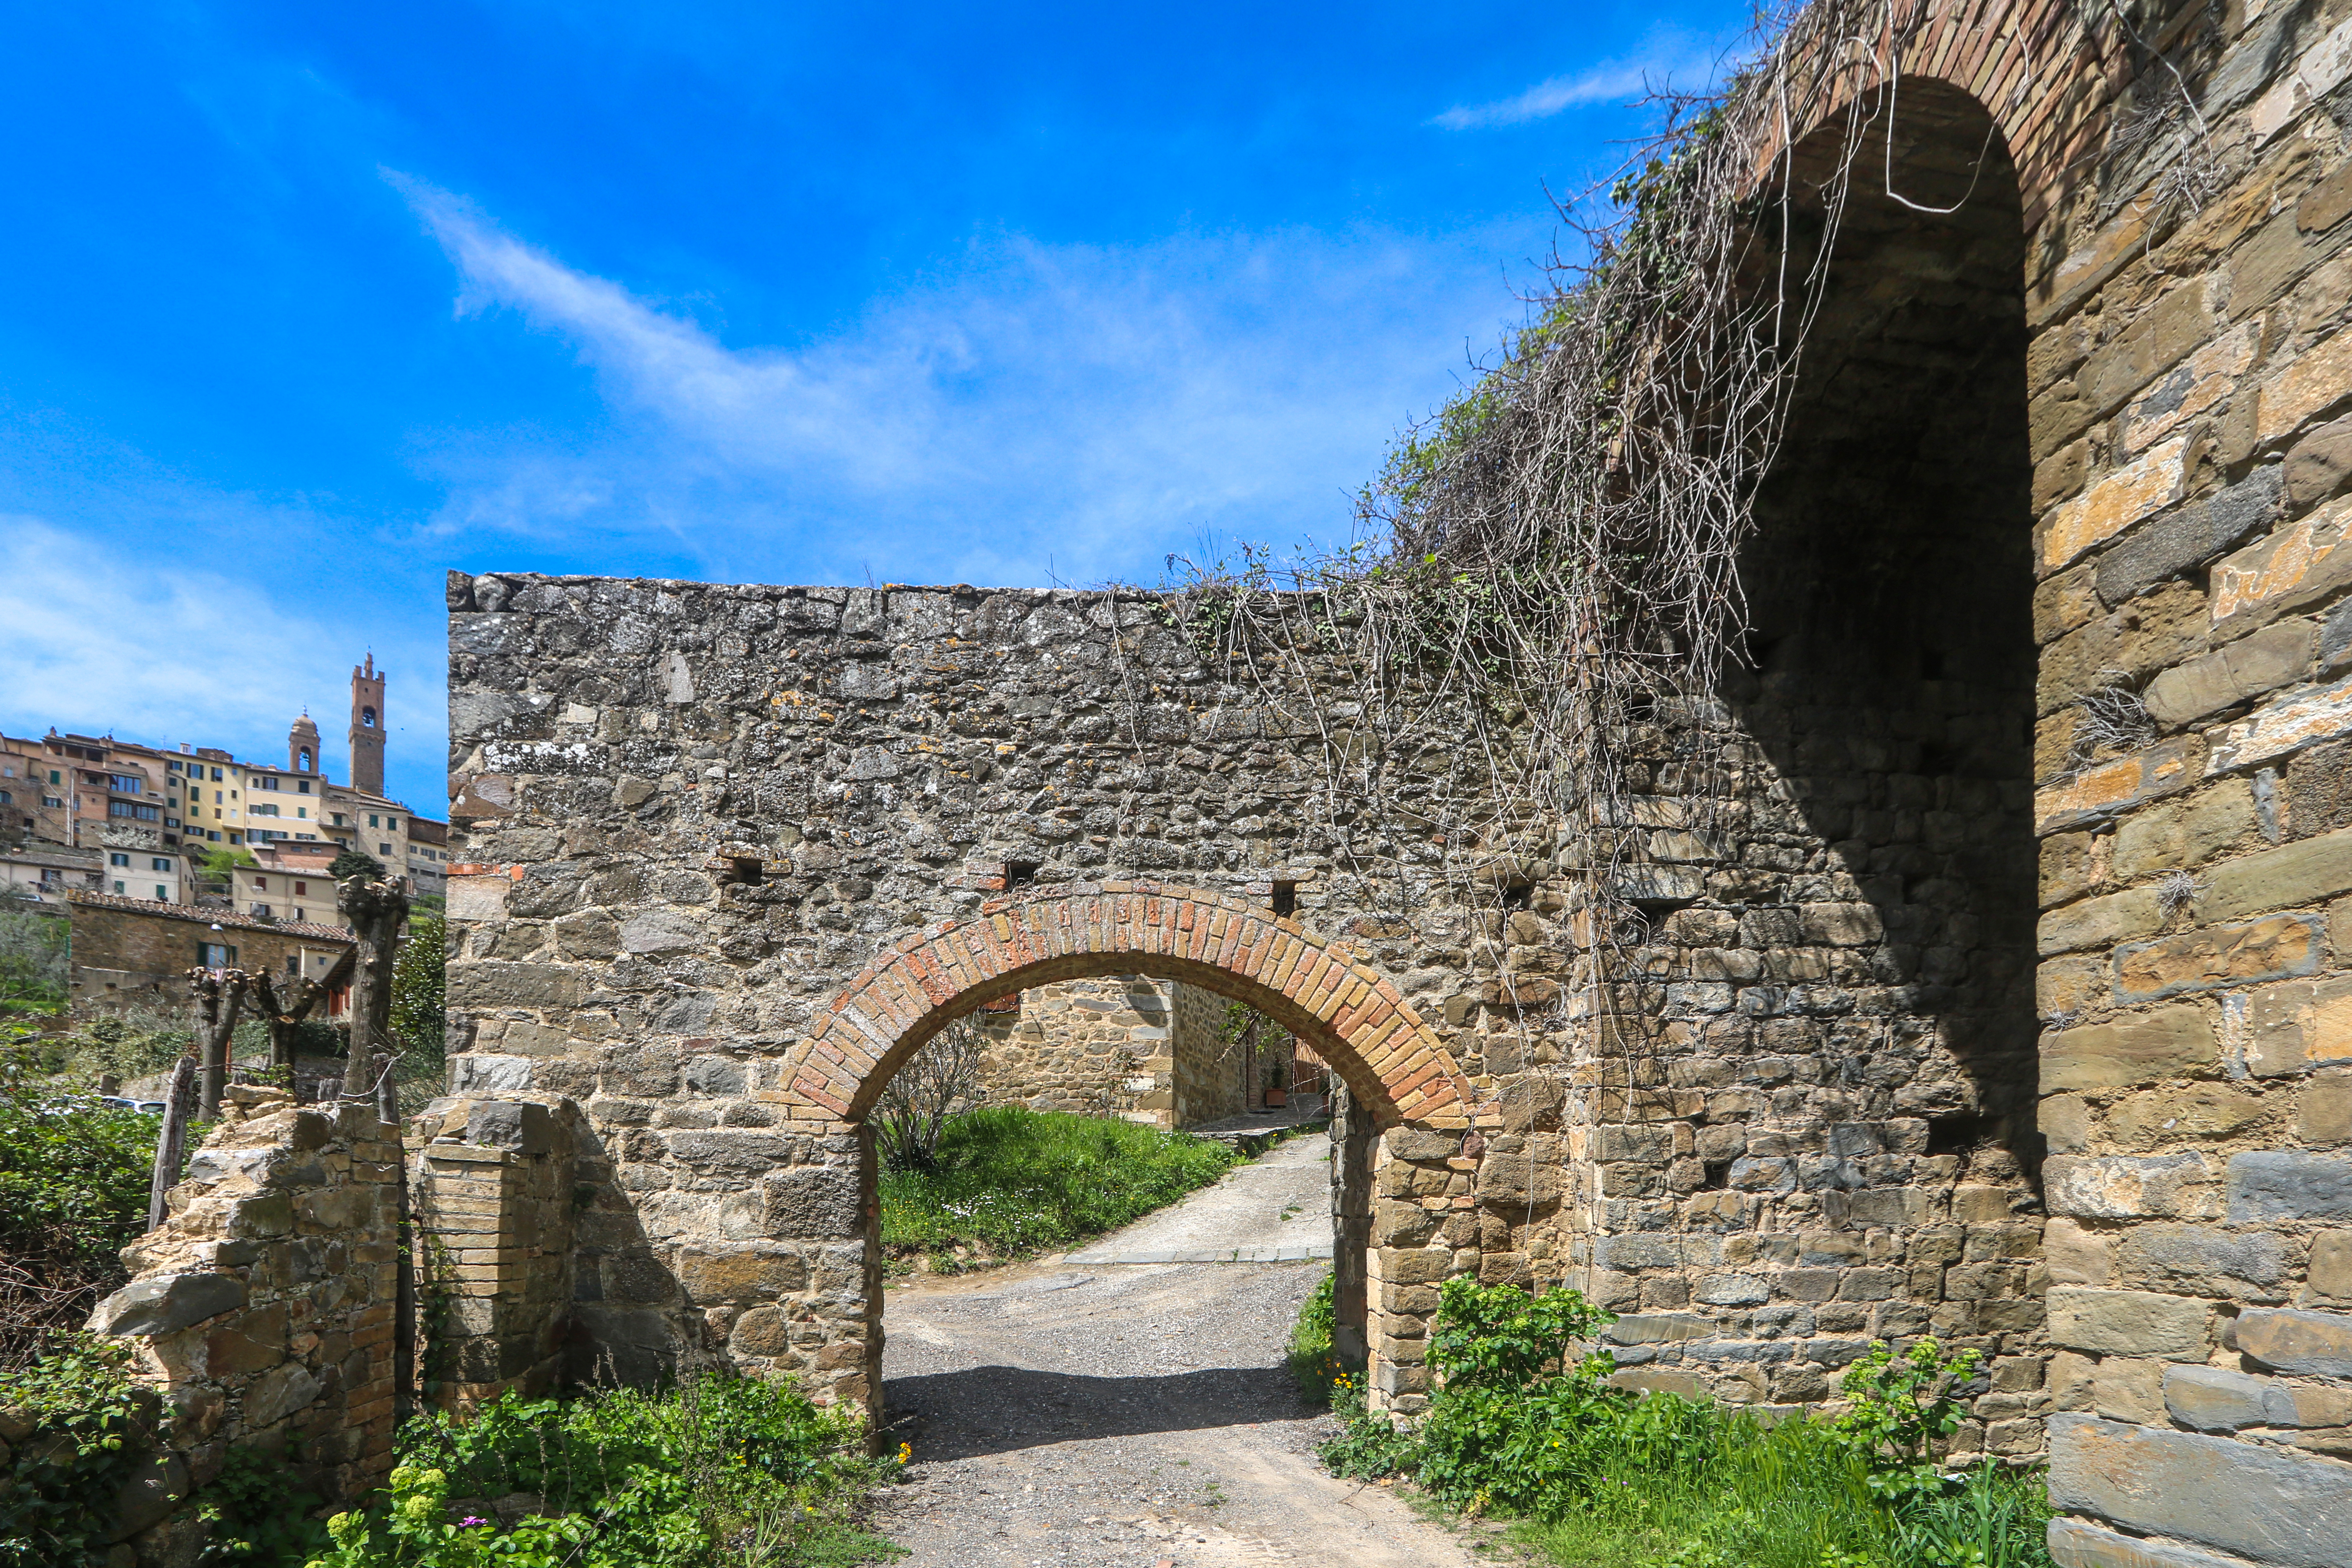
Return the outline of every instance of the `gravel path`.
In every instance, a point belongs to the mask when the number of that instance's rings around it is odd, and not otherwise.
[[[884,1394],[894,1437],[912,1441],[911,1480],[885,1496],[880,1527],[911,1551],[908,1568],[1194,1568],[1245,1564],[1360,1564],[1366,1568],[1456,1568],[1479,1560],[1385,1490],[1338,1480],[1322,1472],[1311,1451],[1331,1424],[1302,1404],[1282,1363],[1282,1348],[1299,1305],[1324,1270],[1321,1262],[1087,1263],[1055,1258],[960,1279],[919,1279],[887,1293]],[[1290,1246],[1302,1225],[1328,1250],[1324,1140],[1301,1138],[1172,1208],[1085,1249],[1107,1257],[1194,1249],[1169,1245],[1172,1228],[1233,1251]]]

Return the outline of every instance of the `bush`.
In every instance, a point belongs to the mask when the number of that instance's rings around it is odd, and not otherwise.
[[[1898,1354],[1882,1344],[1850,1368],[1842,1386],[1852,1404],[1836,1420],[1796,1416],[1768,1425],[1750,1415],[1662,1394],[1638,1394],[1610,1383],[1613,1355],[1582,1349],[1611,1318],[1569,1289],[1538,1296],[1458,1278],[1444,1284],[1427,1352],[1434,1386],[1426,1417],[1410,1433],[1365,1412],[1351,1382],[1334,1383],[1334,1403],[1345,1424],[1321,1455],[1334,1472],[1363,1479],[1402,1474],[1454,1508],[1522,1519],[1521,1540],[1559,1563],[1605,1568],[1664,1563],[1671,1568],[2050,1568],[2042,1531],[2049,1513],[2038,1479],[1984,1466],[1955,1475],[1932,1463],[1932,1443],[1955,1429],[1978,1363],[1972,1351],[1946,1358],[1931,1339]]]
[[[493,1563],[522,1568],[692,1568],[697,1565],[848,1564],[897,1552],[857,1526],[865,1497],[897,1467],[858,1457],[861,1424],[853,1412],[820,1410],[787,1384],[716,1375],[695,1376],[669,1393],[614,1389],[561,1401],[501,1398],[463,1421],[437,1414],[415,1419],[403,1431],[388,1498],[373,1510],[341,1513],[328,1523],[334,1549],[311,1560],[310,1568],[467,1568]]]
[[[16,1036],[0,1039],[0,1371],[43,1350],[52,1331],[79,1324],[98,1297],[125,1279],[118,1251],[143,1232],[159,1118],[102,1105],[94,1096],[60,1093],[41,1072],[37,1043]]]
[[[973,1110],[949,1120],[940,1138],[931,1170],[886,1171],[879,1186],[882,1240],[895,1255],[927,1252],[939,1259],[957,1246],[1004,1257],[1063,1246],[1114,1229],[1218,1178],[1241,1157],[1221,1142],[1123,1121],[1000,1106]]]
[[[142,1392],[129,1375],[130,1352],[126,1347],[84,1335],[56,1337],[48,1353],[8,1372],[6,1402],[33,1429],[15,1444],[0,1489],[0,1568],[92,1568],[107,1560],[106,1542],[121,1487],[147,1455],[148,1429]]]

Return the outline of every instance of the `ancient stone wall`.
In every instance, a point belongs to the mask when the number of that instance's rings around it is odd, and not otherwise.
[[[1243,1107],[1238,1052],[1226,1052],[1219,1037],[1223,1005],[1195,987],[1135,974],[1045,984],[1020,994],[1016,1008],[978,1016],[990,1042],[983,1058],[982,1080],[989,1100],[1086,1114],[1111,1115],[1163,1127],[1181,1127],[1239,1113]]]
[[[399,1154],[394,1128],[378,1123],[370,1105],[297,1110],[281,1091],[238,1086],[230,1089],[221,1121],[190,1159],[188,1178],[172,1190],[166,1224],[124,1250],[135,1278],[96,1308],[91,1329],[128,1340],[137,1352],[137,1372],[162,1390],[170,1413],[169,1445],[142,1479],[144,1500],[124,1519],[126,1537],[143,1564],[192,1562],[205,1528],[186,1501],[217,1475],[232,1448],[280,1458],[330,1502],[357,1500],[382,1483],[391,1468],[394,1424]]]

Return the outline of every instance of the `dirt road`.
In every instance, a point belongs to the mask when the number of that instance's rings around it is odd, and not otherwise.
[[[1283,1346],[1299,1305],[1326,1268],[1322,1261],[1109,1262],[1122,1257],[1298,1257],[1297,1249],[1329,1248],[1324,1140],[1302,1137],[1171,1208],[1074,1256],[953,1280],[922,1279],[887,1293],[885,1401],[914,1447],[913,1482],[888,1494],[881,1527],[912,1552],[908,1568],[1201,1568],[1234,1564],[1341,1564],[1374,1568],[1459,1568],[1478,1559],[1387,1492],[1326,1476],[1310,1451],[1331,1426],[1301,1402],[1282,1363]]]

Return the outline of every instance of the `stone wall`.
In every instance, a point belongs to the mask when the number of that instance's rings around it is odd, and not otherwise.
[[[134,1279],[98,1305],[91,1329],[128,1340],[137,1353],[136,1371],[163,1392],[171,1419],[169,1449],[147,1471],[142,1503],[126,1515],[127,1539],[143,1565],[191,1562],[204,1528],[185,1501],[217,1475],[232,1448],[278,1456],[330,1502],[356,1500],[381,1484],[391,1468],[394,1425],[399,1158],[394,1128],[377,1123],[372,1106],[297,1109],[280,1090],[232,1087],[220,1122],[190,1160],[188,1179],[171,1190],[166,1224],[124,1250]]]
[[[341,927],[302,922],[265,921],[235,912],[75,890],[68,893],[72,999],[76,1006],[101,1006],[142,994],[152,1003],[159,994],[175,1001],[184,994],[186,970],[202,963],[205,943],[223,944],[234,949],[233,965],[253,973],[289,973],[288,962],[311,956],[305,972],[319,979],[353,945],[350,931]]]
[[[1131,974],[1051,984],[1021,994],[1016,1009],[978,1016],[988,1040],[982,1075],[988,1100],[1039,1109],[1115,1116],[1163,1127],[1181,1127],[1236,1114],[1243,1110],[1240,1054],[1221,1041],[1223,1003],[1196,987]]]

